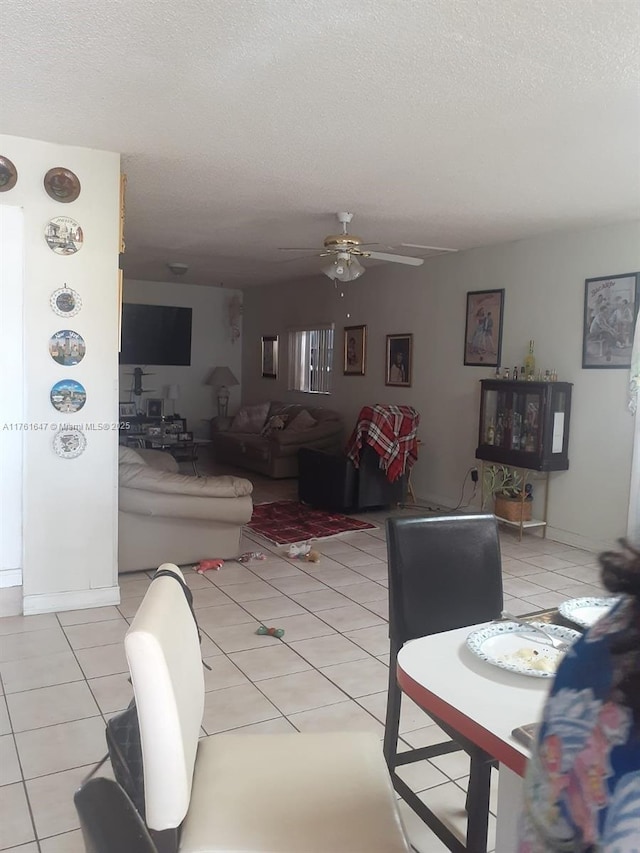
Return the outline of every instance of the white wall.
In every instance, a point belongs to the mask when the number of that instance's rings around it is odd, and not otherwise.
[[[24,433],[23,513],[24,525],[23,570],[24,613],[78,608],[119,601],[117,581],[117,358],[118,298],[119,154],[62,146],[10,136],[0,136],[0,151],[12,160],[18,171],[18,181],[13,190],[0,194],[0,205],[22,206],[24,217],[24,421],[28,424],[46,425],[46,429],[30,429]],[[71,216],[84,227],[84,247],[73,256],[58,256],[49,249],[43,236],[46,222],[54,216]],[[85,338],[88,354],[78,366],[65,368],[56,364],[48,354],[48,341],[52,333],[63,328],[72,328]],[[47,196],[42,181],[47,170],[58,165],[73,169],[83,186],[78,200],[64,205]],[[87,391],[87,403],[76,415],[63,415],[52,407],[49,397],[51,386],[58,380],[71,377],[81,382]],[[61,460],[52,449],[55,426],[70,422],[86,425],[87,450],[76,460]],[[69,321],[55,315],[48,304],[51,292],[65,283],[79,292],[83,301],[82,311]],[[116,424],[116,429],[93,431],[90,426],[100,424]]]
[[[0,441],[0,587],[20,586],[22,582],[22,551],[23,541],[22,528],[23,432],[17,428],[23,421],[23,341],[22,306],[24,282],[23,257],[23,213],[19,207],[1,206],[0,211],[0,310],[0,338],[3,342],[0,358],[2,384]]]
[[[140,366],[153,375],[144,377],[143,388],[155,389],[155,393],[144,394],[141,400],[166,396],[167,386],[174,383],[179,384],[180,397],[174,409],[188,421],[188,429],[205,437],[209,435],[209,421],[217,412],[217,405],[214,401],[215,389],[203,383],[213,367],[227,365],[241,383],[241,339],[233,341],[229,324],[228,302],[235,296],[242,297],[240,291],[225,288],[190,285],[180,282],[170,283],[124,280],[124,301],[131,303],[189,307],[193,309],[191,365],[187,366],[120,365],[120,401],[125,402],[132,400],[131,392],[133,379],[132,372],[136,366]],[[240,398],[240,386],[230,387],[229,414],[236,411]],[[171,413],[173,404],[165,398],[165,412]]]
[[[465,472],[475,461],[480,379],[492,376],[493,370],[463,366],[466,295],[467,291],[501,288],[506,289],[502,365],[521,365],[530,339],[534,339],[538,367],[557,369],[559,379],[574,382],[569,451],[570,471],[552,474],[549,505],[550,537],[596,549],[609,546],[625,533],[629,495],[633,422],[626,407],[628,370],[585,370],[581,369],[584,278],[640,270],[640,222],[575,232],[561,233],[430,259],[420,269],[388,265],[371,268],[362,279],[344,286],[345,298],[340,300],[332,282],[323,276],[265,288],[247,289],[244,300],[243,397],[247,403],[264,399],[300,399],[303,395],[287,392],[286,326],[303,323],[336,322],[337,342],[333,393],[323,404],[343,412],[350,430],[362,405],[376,403],[404,403],[415,406],[421,414],[420,437],[425,441],[412,480],[419,497],[451,506],[457,505]],[[385,334],[414,333],[414,369],[411,389],[385,387]],[[366,377],[342,376],[342,326],[363,323],[369,327]],[[280,369],[277,381],[260,378],[260,337],[265,334],[280,334]]]

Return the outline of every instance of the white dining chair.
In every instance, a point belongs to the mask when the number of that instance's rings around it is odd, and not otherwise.
[[[127,633],[124,643],[138,712],[143,761],[145,818],[159,853],[385,853],[408,853],[411,849],[400,820],[396,800],[378,737],[369,733],[347,732],[308,734],[225,734],[200,738],[205,696],[203,671],[197,626],[180,584],[173,577],[161,576],[152,582]],[[182,577],[179,569],[169,563],[160,567]]]

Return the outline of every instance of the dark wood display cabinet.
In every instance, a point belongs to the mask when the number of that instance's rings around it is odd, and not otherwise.
[[[549,472],[569,469],[568,449],[572,383],[495,380],[481,380],[481,395],[477,449],[474,456],[483,462],[482,482],[484,503],[485,463],[504,465],[522,472],[524,482],[531,481],[530,472],[542,472],[545,486],[544,509],[541,519],[526,518],[523,506],[517,520],[496,516],[503,521],[522,530],[531,527],[547,527],[548,479]]]

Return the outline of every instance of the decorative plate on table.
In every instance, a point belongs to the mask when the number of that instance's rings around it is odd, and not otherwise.
[[[50,392],[50,399],[53,406],[59,411],[66,414],[74,413],[80,410],[84,405],[86,401],[86,392],[83,386],[78,382],[74,380],[62,380],[53,385]]]
[[[44,182],[44,186],[48,195],[55,200],[62,203],[70,203],[77,199],[81,190],[80,182],[77,176],[70,170],[63,167],[54,167],[45,173]]]
[[[56,289],[52,294],[50,298],[50,305],[53,311],[60,316],[67,317],[73,317],[79,312],[82,306],[82,301],[78,293],[65,285],[64,287]]]
[[[58,456],[65,459],[72,459],[77,457],[82,454],[86,447],[87,442],[86,437],[83,432],[77,429],[66,428],[56,432],[53,442],[53,449]]]
[[[70,255],[74,254],[82,248],[84,238],[82,228],[75,220],[68,217],[54,217],[49,221],[45,227],[44,235],[47,243],[51,249],[57,254],[66,255]]]
[[[471,633],[466,640],[469,649],[480,658],[490,664],[515,673],[541,678],[554,678],[557,667],[564,656],[565,652],[554,649],[538,632],[530,631],[524,626],[514,622],[505,621],[490,624]],[[532,622],[532,624],[544,628],[552,637],[572,643],[581,635],[575,630],[554,625]]]
[[[584,597],[564,601],[558,607],[559,613],[565,618],[585,628],[589,628],[610,610],[613,605],[619,600],[617,597]]]

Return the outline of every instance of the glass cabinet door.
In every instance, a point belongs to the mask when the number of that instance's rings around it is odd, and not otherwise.
[[[528,391],[523,389],[523,391],[518,390],[513,393],[512,427],[511,436],[511,449],[529,453],[539,453],[541,441],[542,421],[542,398],[539,392]]]
[[[508,411],[508,396],[505,390],[487,390],[484,395],[483,416],[481,443],[498,447],[507,447],[509,423]]]

